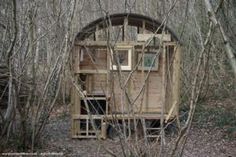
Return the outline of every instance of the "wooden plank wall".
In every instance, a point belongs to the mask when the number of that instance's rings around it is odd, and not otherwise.
[[[169,48],[165,49],[167,50],[167,54],[166,54],[168,59],[167,64],[167,69],[166,67],[167,72],[166,83],[167,81],[166,94],[166,98],[165,109],[168,115],[167,117],[168,117],[167,119],[176,115],[178,115],[179,106],[180,100],[180,75],[181,49],[180,45],[172,44],[171,45],[170,43]]]
[[[80,52],[80,69],[83,70],[106,70],[107,68],[107,61],[106,63],[107,54],[106,49],[87,48],[86,48],[83,48]]]
[[[107,97],[111,97],[113,93],[109,93],[107,89],[112,87],[111,83],[113,82],[114,88],[114,102],[110,102],[111,107],[113,112],[126,113],[128,109],[126,96],[120,87],[117,71],[114,71],[110,73],[108,68],[109,61],[106,61],[109,59],[109,55],[107,55],[107,50],[103,48],[99,48],[95,50],[96,47],[91,48],[87,47],[83,55],[77,55],[76,59],[81,63],[74,64],[79,66],[79,68],[75,67],[75,69],[80,69],[78,70],[83,71],[94,70],[90,73],[87,73],[86,82],[86,86],[87,94],[101,93],[105,92]],[[179,96],[178,91],[176,94],[175,92],[179,87],[179,82],[175,82],[173,85],[173,81],[174,80],[179,78],[179,72],[175,71],[173,72],[172,68],[168,66],[164,67],[164,64],[168,64],[172,65],[173,61],[175,65],[179,64],[179,57],[173,60],[173,56],[169,55],[173,52],[167,52],[166,55],[166,60],[164,60],[163,55],[159,55],[159,66],[158,71],[151,71],[145,87],[139,97],[136,101],[134,105],[134,112],[141,112],[152,113],[161,112],[161,106],[164,102],[166,104],[165,109],[167,113],[174,102],[172,101],[177,101]],[[143,83],[145,77],[146,79],[147,71],[137,70],[132,76],[126,87],[129,94],[132,100],[134,100],[140,92]],[[133,52],[133,68],[137,64],[138,58],[138,51],[141,51],[137,49],[138,50]],[[122,82],[128,78],[129,71],[122,71]],[[167,77],[168,79],[166,88],[164,91],[164,82]],[[169,78],[162,74],[169,73]],[[75,102],[73,103],[79,103],[77,99],[78,98],[74,98]],[[104,70],[104,73],[99,73],[98,70]],[[113,81],[110,81],[109,78],[113,78]],[[78,106],[73,109],[78,110]],[[112,77],[108,75],[115,75]],[[89,52],[89,55],[85,52]],[[81,56],[84,58],[81,60]],[[174,78],[172,79],[172,74]],[[78,50],[75,51],[78,52]],[[180,50],[177,51],[180,52]]]
[[[134,112],[160,112],[162,101],[162,90],[161,90],[163,82],[162,81],[162,66],[163,62],[162,61],[162,57],[159,57],[159,67],[158,71],[151,71],[145,87],[139,97],[136,101],[134,105]],[[113,83],[114,81],[114,91],[115,95],[114,102],[112,105],[113,107],[112,111],[118,113],[127,113],[128,107],[127,103],[127,99],[125,95],[120,86],[119,79],[117,72],[118,71],[114,71],[108,74],[115,75],[111,78],[114,78]],[[86,86],[87,94],[98,93],[102,93],[102,91],[105,91],[108,86],[107,81],[106,74],[87,74],[86,81]],[[92,59],[90,55],[83,54],[83,61],[80,62],[80,71],[92,70],[96,70],[93,65],[96,61],[96,66],[98,70],[105,69],[107,63],[106,59],[107,57],[105,49],[100,49],[96,55],[95,62],[91,61]],[[133,75],[128,83],[127,87],[127,91],[129,91],[130,96],[133,100],[137,97],[140,92],[144,82],[142,75],[146,78],[147,72],[148,71],[144,71],[144,75],[141,70],[137,70]],[[133,68],[137,64],[138,60],[138,51],[133,52],[134,57],[133,62]],[[122,75],[121,82],[124,83],[128,76],[129,72],[122,71]],[[112,81],[108,81],[108,83],[112,83]],[[107,95],[111,95],[109,92]],[[89,51],[91,50],[86,50]]]

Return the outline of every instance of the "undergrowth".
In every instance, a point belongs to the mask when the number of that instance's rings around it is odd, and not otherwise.
[[[200,103],[201,104],[197,104],[194,118],[194,122],[197,126],[211,129],[214,128],[219,128],[224,130],[226,137],[231,138],[236,138],[236,109],[234,108],[227,108],[216,106],[211,106]]]

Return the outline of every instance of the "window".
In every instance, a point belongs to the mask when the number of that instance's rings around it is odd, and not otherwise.
[[[158,70],[159,58],[159,54],[157,54],[154,52],[145,52],[143,57],[138,68],[140,70],[147,70],[151,69],[151,71],[156,71]],[[138,60],[140,60],[142,56],[142,53],[139,53],[138,56]]]
[[[119,46],[115,48],[111,55],[112,55],[111,64],[110,69],[112,70],[116,70],[118,69],[117,66],[120,66],[121,70],[131,70],[132,66],[131,60],[132,62],[131,56],[132,58],[132,48],[134,47],[128,46]]]

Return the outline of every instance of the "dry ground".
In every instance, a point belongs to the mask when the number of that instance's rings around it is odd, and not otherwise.
[[[84,157],[92,156],[90,157],[97,156],[110,156],[104,149],[104,147],[108,148],[114,152],[118,153],[120,150],[120,143],[117,141],[109,139],[101,141],[98,141],[94,139],[83,139],[85,140],[71,139],[70,136],[70,120],[69,116],[66,111],[58,110],[59,112],[56,111],[49,124],[47,125],[43,139],[43,148],[39,151],[46,152],[62,152],[66,156],[79,156]],[[191,131],[184,153],[185,157],[236,157],[236,137],[230,138],[225,138],[225,135],[221,129],[205,129],[194,126]],[[119,156],[122,156],[121,152]]]

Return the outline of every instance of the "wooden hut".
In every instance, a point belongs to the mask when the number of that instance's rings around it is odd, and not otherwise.
[[[166,121],[178,115],[180,79],[180,67],[181,49],[177,38],[173,32],[165,25],[151,18],[142,15],[126,13],[124,14],[115,14],[100,18],[89,24],[81,30],[76,37],[71,58],[75,81],[71,94],[71,101],[72,107],[71,111],[72,123],[72,138],[89,138],[106,137],[108,127],[111,121],[115,119],[119,121],[132,123],[134,119],[143,122],[145,129],[157,129],[146,126],[147,121],[159,120]]]

